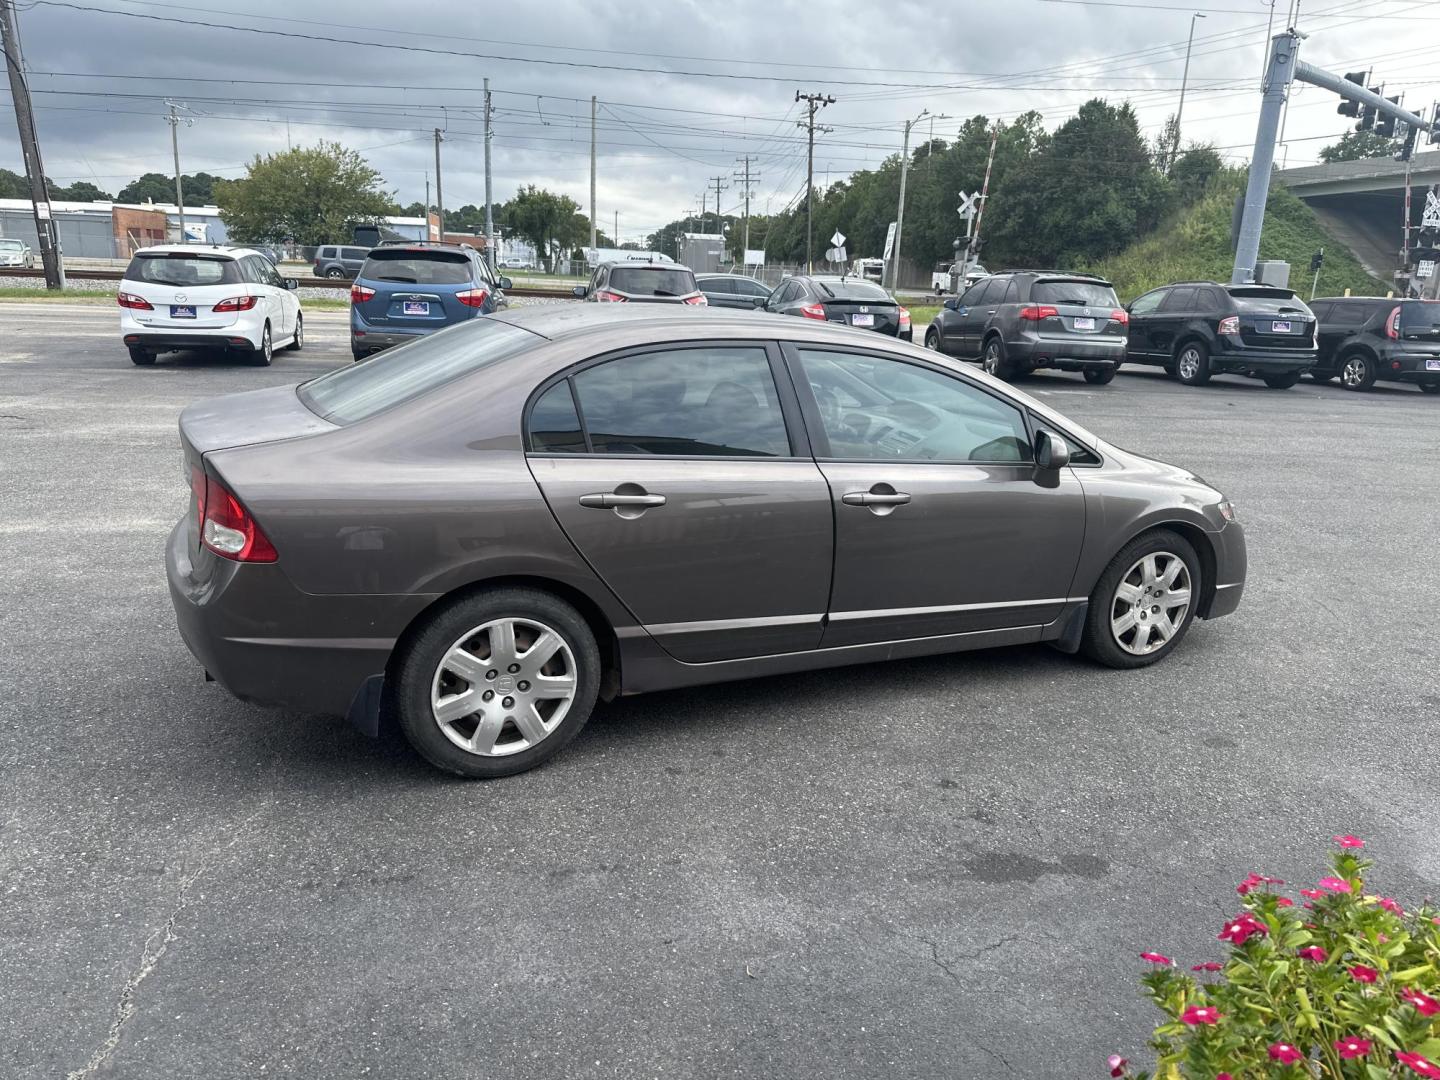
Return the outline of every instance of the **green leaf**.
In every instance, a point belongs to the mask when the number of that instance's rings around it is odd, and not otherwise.
[[[1432,1037],[1413,1049],[1418,1053],[1432,1061],[1440,1060],[1440,1038],[1434,1038]]]
[[[1381,1042],[1392,1050],[1397,1050],[1401,1047],[1392,1036],[1384,1029],[1374,1024],[1364,1024],[1364,1030],[1370,1034],[1376,1039]]]

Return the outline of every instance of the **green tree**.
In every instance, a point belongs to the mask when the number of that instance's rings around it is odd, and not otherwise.
[[[548,270],[550,264],[551,242],[555,241],[564,249],[570,249],[588,241],[588,219],[579,214],[579,205],[570,197],[556,194],[532,185],[525,185],[506,206],[506,224],[532,244]],[[584,222],[583,240],[577,230],[577,219]]]
[[[1338,142],[1325,147],[1318,153],[1321,162],[1328,163],[1391,156],[1401,148],[1401,140],[1381,136],[1373,130],[1348,131],[1344,133]]]
[[[114,197],[88,181],[79,181],[67,187],[58,186],[53,180],[47,178],[46,183],[50,198],[55,200],[81,202],[112,201]]]
[[[1214,178],[1222,173],[1225,167],[1223,159],[1210,145],[1193,146],[1181,154],[1170,173],[1169,178],[1175,197],[1181,205],[1189,205],[1200,197]]]
[[[7,169],[0,168],[0,198],[7,198],[28,199],[30,195],[29,186],[24,176]]]
[[[143,175],[120,190],[113,201],[122,203],[173,203],[175,198],[174,175],[151,172]],[[192,206],[208,205],[213,203],[216,191],[230,181],[202,172],[194,174],[182,174],[181,181],[186,204]]]
[[[215,192],[221,217],[232,237],[241,242],[291,242],[309,246],[346,239],[355,223],[372,223],[396,210],[392,195],[384,189],[382,177],[355,151],[334,143],[321,141],[313,147],[302,147],[253,159],[244,178],[225,183]]]

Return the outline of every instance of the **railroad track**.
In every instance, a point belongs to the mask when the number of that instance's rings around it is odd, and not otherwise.
[[[507,296],[523,298],[573,299],[571,288],[551,287],[514,286],[505,291]],[[118,270],[66,268],[67,278],[113,281],[120,281],[124,273]],[[347,279],[328,279],[309,276],[296,277],[300,287],[328,289],[348,292],[351,282]],[[0,280],[7,278],[44,278],[43,269],[3,268],[0,272]]]

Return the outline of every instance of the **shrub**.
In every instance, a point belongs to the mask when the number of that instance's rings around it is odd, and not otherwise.
[[[1141,979],[1147,994],[1167,1017],[1155,1030],[1150,1046],[1158,1053],[1156,1080],[1251,1080],[1258,1077],[1375,1080],[1415,1076],[1440,1078],[1440,912],[1426,904],[1410,912],[1394,899],[1366,893],[1365,874],[1372,864],[1361,856],[1362,840],[1337,836],[1329,874],[1314,887],[1298,889],[1300,903],[1276,890],[1283,882],[1251,873],[1237,888],[1243,909],[1222,927],[1218,939],[1230,945],[1226,959],[1195,964],[1187,974],[1161,953],[1141,954],[1154,967]],[[1150,1072],[1133,1073],[1118,1054],[1108,1061],[1112,1077],[1150,1078]]]

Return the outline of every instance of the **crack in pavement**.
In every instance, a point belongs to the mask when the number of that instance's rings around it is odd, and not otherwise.
[[[991,944],[986,945],[973,952],[956,957],[954,961],[947,962],[941,955],[938,943],[934,940],[923,935],[900,935],[930,946],[932,963],[937,966],[954,982],[959,984],[960,979],[954,970],[952,964],[961,961],[971,961],[1020,939],[1021,935],[1017,932],[1005,935]]]
[[[1015,1068],[1004,1055],[992,1049],[983,1043],[977,1041],[975,1045],[984,1052],[1001,1063],[1009,1073],[1018,1075]]]
[[[140,985],[155,969],[168,950],[169,945],[179,939],[174,930],[180,916],[189,905],[189,892],[196,882],[210,867],[212,857],[233,848],[244,835],[246,826],[259,816],[258,812],[240,824],[229,842],[201,857],[198,867],[192,872],[181,876],[175,904],[164,923],[148,936],[137,966],[122,986],[115,1008],[114,1016],[105,1038],[82,1067],[67,1074],[66,1080],[85,1080],[106,1064],[118,1046],[123,1028],[139,1012],[135,998]]]

